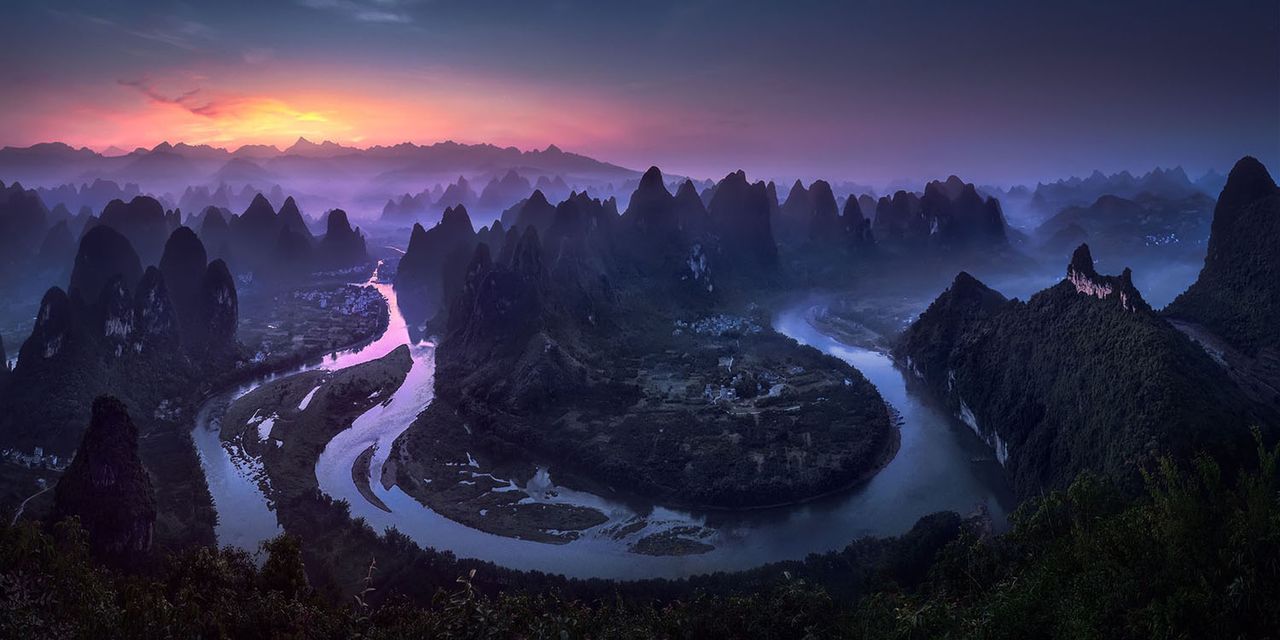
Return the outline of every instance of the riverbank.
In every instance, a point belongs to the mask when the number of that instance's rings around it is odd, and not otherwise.
[[[510,480],[531,496],[595,509],[611,518],[608,523],[584,529],[573,541],[551,544],[495,535],[443,516],[407,494],[402,460],[393,447],[378,444],[379,456],[371,456],[369,471],[354,468],[373,442],[391,442],[428,402],[445,407],[447,399],[432,400],[432,346],[411,347],[415,364],[407,381],[387,406],[378,405],[328,446],[316,473],[324,493],[299,496],[294,506],[269,513],[273,528],[276,521],[316,541],[328,576],[348,576],[355,582],[368,567],[356,560],[374,551],[386,558],[385,544],[394,538],[396,547],[414,542],[423,547],[423,557],[481,558],[516,569],[545,571],[581,577],[639,578],[749,569],[775,561],[840,549],[854,537],[895,535],[909,529],[920,515],[946,509],[968,514],[986,502],[998,523],[1006,512],[990,489],[1004,480],[977,460],[983,449],[970,447],[971,433],[955,431],[949,419],[906,392],[904,377],[883,354],[850,348],[816,331],[803,317],[809,306],[790,308],[775,325],[784,334],[858,368],[902,419],[893,419],[896,455],[867,481],[801,504],[752,511],[678,510],[625,498],[599,483],[570,482],[572,475],[552,468],[556,481],[525,457],[519,473],[509,471],[517,465],[463,445],[446,460],[456,480],[482,481],[458,472],[492,475],[495,479]],[[357,357],[340,356],[332,367],[386,353],[404,337],[385,336]],[[634,552],[647,548],[693,555],[648,555]],[[666,530],[685,539],[663,546]],[[390,538],[377,535],[393,527],[400,533]],[[405,333],[395,319],[392,333]],[[235,529],[222,530],[232,540]],[[687,541],[714,547],[710,551]],[[656,535],[643,546],[636,542]]]
[[[334,372],[320,370],[306,372],[267,383],[242,396],[229,407],[222,422],[221,438],[262,463],[264,475],[260,480],[264,492],[276,505],[289,504],[292,498],[319,490],[314,467],[326,444],[339,432],[349,427],[353,420],[390,396],[402,384],[411,364],[408,347],[401,347],[378,359]]]

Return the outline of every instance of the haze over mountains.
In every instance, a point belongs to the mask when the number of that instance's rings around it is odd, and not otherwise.
[[[453,203],[490,206],[497,213],[524,195],[526,182],[540,180],[601,188],[639,177],[637,172],[559,149],[553,145],[541,150],[526,151],[483,144],[472,145],[444,142],[423,146],[410,143],[361,149],[325,142],[317,144],[302,138],[284,150],[252,144],[232,150],[209,146],[165,143],[114,157],[60,143],[46,143],[24,148],[0,148],[0,174],[9,180],[52,189],[64,184],[79,184],[101,179],[124,185],[118,193],[101,193],[101,184],[88,188],[92,194],[58,192],[58,199],[75,211],[81,205],[103,206],[108,199],[137,194],[139,190],[165,198],[171,206],[243,206],[234,200],[246,184],[265,190],[283,184],[309,209],[330,208],[359,203],[362,210],[380,210],[390,196],[421,191],[424,185],[450,183],[462,174],[480,182],[478,201]],[[490,180],[496,183],[486,196],[483,190]]]
[[[446,142],[424,145],[410,143],[359,148],[328,142],[314,143],[302,138],[284,149],[266,145],[245,145],[234,149],[169,142],[120,154],[101,153],[56,142],[0,149],[0,175],[37,189],[50,207],[61,204],[74,213],[86,206],[96,211],[112,199],[128,199],[143,192],[158,198],[168,207],[192,211],[208,206],[235,209],[244,208],[256,193],[269,193],[278,202],[286,190],[307,209],[347,208],[360,219],[381,217],[391,222],[427,218],[435,221],[446,207],[462,204],[486,221],[528,194],[530,185],[557,201],[573,190],[626,199],[641,175],[638,171],[549,146],[543,150],[521,151],[512,147]],[[1085,178],[1072,177],[1030,186],[978,186],[980,194],[999,198],[1012,221],[1020,225],[1036,224],[1066,206],[1087,206],[1103,194],[1131,198],[1147,193],[1182,198],[1199,192],[1214,197],[1225,178],[1214,169],[1193,181],[1179,166],[1135,175],[1125,171],[1108,176],[1097,171]],[[876,187],[845,181],[831,183],[841,207],[849,195],[888,196],[916,181],[897,180]],[[778,197],[784,203],[790,192]]]
[[[635,558],[716,560],[767,525],[672,519],[656,506],[629,512],[609,501],[622,499],[691,510],[788,509],[808,500],[837,500],[832,514],[856,508],[868,481],[901,482],[890,469],[921,428],[913,394],[928,395],[933,414],[968,438],[957,473],[978,469],[1026,504],[1095,476],[1128,502],[1164,460],[1211,454],[1228,474],[1247,473],[1255,436],[1270,443],[1280,422],[1275,239],[1279,190],[1262,164],[1245,157],[1231,171],[1215,202],[1173,171],[1126,197],[1107,192],[1115,182],[1066,181],[1044,190],[1096,198],[1088,205],[1065,205],[1032,230],[1011,225],[998,192],[951,176],[877,197],[818,180],[785,188],[738,171],[701,183],[650,168],[636,179],[579,190],[555,176],[532,181],[512,167],[476,189],[465,175],[386,203],[377,218],[356,224],[342,208],[312,209],[280,187],[185,189],[182,202],[218,201],[189,211],[105,181],[42,192],[80,198],[118,195],[100,208],[46,207],[39,191],[5,184],[6,284],[15,302],[39,296],[30,288],[51,284],[20,328],[17,365],[0,368],[0,440],[12,458],[65,466],[48,518],[80,517],[94,557],[112,566],[140,567],[162,549],[217,542],[220,531],[241,526],[224,482],[243,483],[241,495],[262,495],[273,525],[313,542],[298,549],[314,580],[358,581],[355,552],[436,569],[388,575],[380,588],[413,594],[423,576],[467,567],[411,519],[404,539],[363,528],[366,516],[398,518],[424,510],[469,533],[542,545],[611,545]],[[970,517],[911,513],[932,564],[953,541],[1007,524],[985,501]],[[837,345],[820,352],[778,332],[794,315]],[[1165,309],[1149,301],[1140,276],[1145,269],[1184,293]],[[229,451],[257,462],[262,472],[206,480]],[[329,448],[349,450],[337,474],[357,492],[334,503]],[[313,145],[289,162],[362,158],[336,146]],[[494,582],[555,580],[508,566],[490,565]],[[390,430],[362,453],[338,442],[368,428]],[[984,285],[971,271],[1034,292],[1025,302]],[[1164,270],[1204,263],[1191,287]],[[875,368],[880,358],[893,376],[914,378],[899,394]],[[828,561],[812,558],[791,569],[817,578]],[[371,356],[351,366],[328,364],[355,356],[372,339]],[[1102,271],[1102,253],[1136,267]],[[555,486],[548,468],[585,489]],[[0,466],[20,484],[26,465]],[[806,295],[843,303],[808,308]],[[293,350],[276,356],[265,346],[272,340]],[[388,507],[392,486],[409,502]],[[489,210],[487,225],[476,221],[471,209]]]
[[[1280,1],[862,2],[285,0],[281,2],[10,0],[0,12],[0,610],[0,638],[835,639],[1276,640],[1280,624],[1280,86]]]

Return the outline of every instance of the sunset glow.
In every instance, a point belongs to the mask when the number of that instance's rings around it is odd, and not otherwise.
[[[1280,99],[1275,83],[1250,83],[1232,59],[1266,60],[1250,77],[1277,73],[1275,52],[1255,50],[1270,40],[1238,31],[1275,29],[1244,6],[1227,6],[1201,17],[1182,11],[1139,47],[1127,31],[1103,26],[1141,22],[1148,7],[1123,5],[1028,8],[1013,6],[978,14],[945,4],[922,12],[893,4],[825,9],[824,18],[767,4],[604,7],[578,2],[444,6],[410,0],[274,2],[243,7],[179,6],[163,13],[125,3],[109,16],[97,2],[20,2],[8,11],[9,24],[23,25],[0,43],[6,61],[63,41],[40,57],[0,69],[7,88],[0,96],[0,145],[27,145],[51,139],[96,149],[149,147],[163,141],[221,145],[288,144],[300,137],[362,146],[449,140],[536,149],[552,144],[631,166],[662,165],[676,171],[716,177],[737,168],[780,177],[837,173],[851,179],[880,180],[944,174],[961,161],[981,180],[1029,180],[1098,168],[1106,171],[1185,163],[1195,170],[1226,166],[1242,149],[1268,157],[1280,132],[1273,108]],[[1083,32],[1091,47],[1068,62],[1057,53],[1077,46]],[[1207,114],[1231,114],[1207,134]],[[282,33],[277,24],[300,25]],[[1109,150],[1099,162],[1098,144]]]

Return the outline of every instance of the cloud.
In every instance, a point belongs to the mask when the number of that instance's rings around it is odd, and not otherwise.
[[[199,92],[198,88],[186,92],[174,97],[169,97],[161,93],[144,78],[136,80],[128,80],[120,79],[116,82],[122,86],[130,87],[140,92],[154,103],[175,105],[181,107],[194,114],[203,115],[202,111],[208,109],[208,104],[202,106],[193,104],[193,100]]]
[[[247,64],[254,65],[264,64],[274,58],[275,54],[274,50],[269,48],[252,48],[245,50],[242,54],[242,58]]]
[[[414,2],[404,0],[297,0],[300,5],[313,9],[330,11],[341,14],[360,22],[388,24],[409,24],[413,22],[413,18],[405,9]]]
[[[84,21],[102,27],[114,30],[139,38],[194,52],[206,51],[216,40],[217,33],[210,27],[197,21],[174,17],[163,18],[160,24],[141,27],[128,25],[103,17],[87,13],[47,8],[48,13],[57,17]]]
[[[118,84],[135,89],[156,104],[171,105],[179,107],[192,114],[214,119],[229,116],[239,116],[245,106],[253,103],[253,99],[243,98],[230,98],[201,100],[196,98],[200,93],[199,87],[172,97],[157,90],[146,78],[135,80],[117,80]]]

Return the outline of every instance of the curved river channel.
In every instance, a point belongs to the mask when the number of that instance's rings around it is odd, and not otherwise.
[[[503,537],[475,530],[435,513],[395,486],[385,489],[377,479],[394,441],[434,397],[434,344],[412,341],[390,285],[369,281],[387,299],[391,315],[388,329],[378,339],[362,347],[333,354],[320,363],[282,373],[219,394],[202,405],[192,432],[219,516],[218,542],[256,551],[261,543],[282,531],[256,480],[262,471],[254,460],[247,460],[219,439],[220,418],[232,401],[268,380],[310,369],[337,370],[381,357],[404,343],[410,346],[413,365],[401,387],[385,402],[374,406],[328,444],[315,467],[320,488],[332,497],[348,501],[352,517],[362,517],[378,532],[393,526],[422,545],[519,569],[544,571],[578,577],[624,579],[685,576],[704,572],[741,570],[776,561],[800,559],[809,554],[841,549],[859,536],[904,534],[922,515],[949,509],[965,515],[985,505],[997,528],[1003,527],[1013,497],[991,450],[960,422],[909,390],[904,372],[884,353],[845,345],[815,329],[809,320],[813,302],[789,306],[775,317],[774,328],[798,341],[845,360],[863,372],[900,416],[901,446],[895,458],[865,485],[806,503],[762,510],[700,513],[627,503],[551,485],[554,473],[541,472],[523,488],[543,499],[595,507],[610,517],[610,522],[584,531],[582,537],[566,544],[550,544]],[[692,524],[715,532],[704,540],[716,548],[710,552],[683,556],[649,556],[628,552],[627,545],[602,530],[644,516],[649,532]],[[374,445],[370,487],[391,512],[375,507],[358,492],[350,472],[358,455]]]

